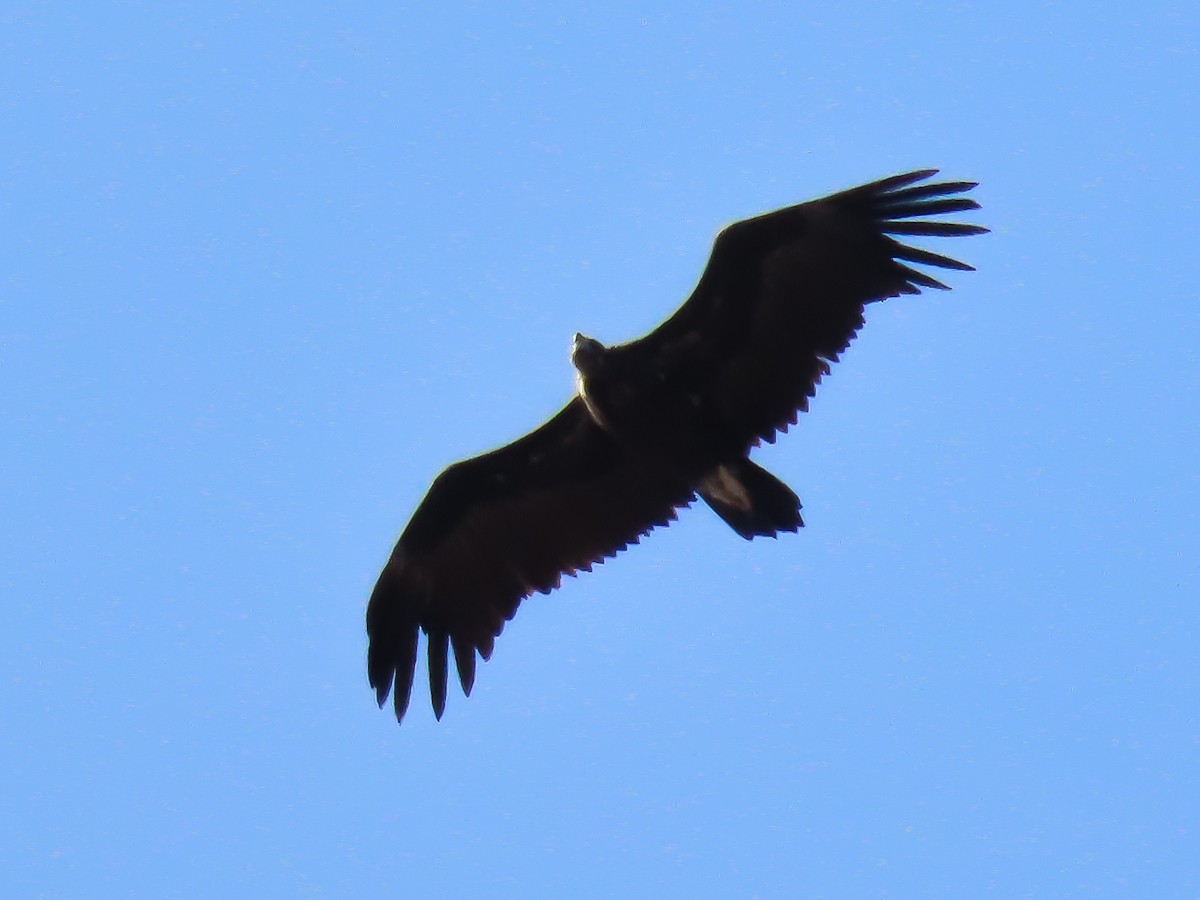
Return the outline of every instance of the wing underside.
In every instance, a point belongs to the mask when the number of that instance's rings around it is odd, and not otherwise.
[[[976,186],[970,182],[919,183],[937,172],[924,170],[894,177],[731,225],[718,236],[707,267],[690,299],[661,327],[643,338],[615,349],[656,363],[677,376],[680,391],[699,398],[716,410],[721,426],[747,450],[794,425],[821,382],[863,326],[866,306],[873,302],[947,286],[917,266],[966,271],[972,267],[953,258],[901,242],[894,236],[953,237],[985,232],[979,225],[927,219],[977,209],[977,202],[961,195]]]
[[[583,571],[639,541],[644,534],[675,519],[677,507],[692,501],[691,487],[634,463],[615,450],[575,400],[562,414],[570,418],[570,428],[554,427],[536,439],[535,435],[495,452],[454,466],[438,479],[399,542],[374,591],[368,607],[369,675],[381,706],[392,689],[397,719],[404,717],[415,671],[419,629],[427,633],[429,685],[436,716],[444,711],[450,648],[465,694],[473,685],[476,655],[488,660],[496,639],[525,596],[558,588],[563,576]],[[421,531],[433,522],[440,529],[434,541]]]

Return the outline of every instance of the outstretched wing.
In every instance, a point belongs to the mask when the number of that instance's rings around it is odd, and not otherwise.
[[[488,660],[495,640],[524,597],[536,591],[547,593],[559,585],[562,576],[586,569],[638,541],[641,535],[674,519],[676,508],[692,500],[692,488],[631,462],[591,418],[577,397],[541,428],[510,445],[449,467],[437,478],[398,541],[368,603],[368,674],[381,708],[393,689],[396,718],[402,719],[408,705],[414,675],[419,629],[427,633],[430,688],[434,712],[440,720],[446,700],[448,650],[452,646],[462,689],[469,695],[473,683],[476,653]]]
[[[976,225],[926,220],[922,217],[978,209],[976,201],[959,196],[976,185],[971,182],[922,183],[938,170],[924,170],[897,176],[733,224],[719,234],[704,273],[690,298],[667,322],[642,339],[612,349],[653,361],[667,379],[715,412],[729,436],[748,449],[760,440],[771,441],[804,411],[819,382],[862,327],[866,303],[946,285],[908,264],[971,271],[963,262],[905,244],[890,235],[939,237],[978,234],[988,230]]]

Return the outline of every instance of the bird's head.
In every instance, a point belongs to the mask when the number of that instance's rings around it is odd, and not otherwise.
[[[600,342],[577,332],[574,336],[572,345],[571,356],[572,364],[583,378],[590,378],[598,373],[602,365],[607,348]]]

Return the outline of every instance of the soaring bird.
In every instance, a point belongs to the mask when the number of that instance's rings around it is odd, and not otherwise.
[[[639,340],[611,347],[576,333],[571,354],[576,374],[576,394],[547,423],[507,446],[449,466],[438,476],[401,534],[368,602],[368,676],[381,708],[392,691],[396,719],[401,721],[409,705],[421,630],[426,634],[431,701],[438,720],[444,712],[450,647],[464,693],[472,691],[477,657],[490,658],[494,642],[526,596],[558,589],[563,576],[587,570],[670,522],[698,496],[743,539],[799,530],[801,504],[793,490],[749,459],[752,449],[794,425],[821,381],[862,327],[868,303],[947,286],[912,265],[958,270],[973,268],[949,257],[911,246],[892,236],[949,237],[985,233],[983,226],[927,219],[980,208],[966,196],[974,182],[928,182],[937,169],[902,174],[732,224],[718,234],[705,269],[690,297],[667,321]]]

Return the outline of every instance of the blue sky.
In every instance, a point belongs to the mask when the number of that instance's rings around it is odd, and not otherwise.
[[[1200,410],[1197,165],[1200,16],[1186,3],[1014,4],[603,4],[131,3],[15,6],[0,16],[0,540],[1,883],[9,896],[500,896],[925,897],[1194,896],[1200,892],[1200,576]],[[742,542],[701,505],[630,553],[521,607],[466,701],[455,688],[439,724],[420,689],[403,728],[375,707],[365,676],[364,602],[399,530],[441,467],[519,436],[559,407],[572,388],[567,345],[576,329],[616,342],[653,328],[687,295],[724,223],[878,177],[928,165],[979,182],[987,235],[951,245],[980,271],[950,275],[954,292],[880,305],[797,429],[757,457],[801,494],[809,527],[780,541]]]

